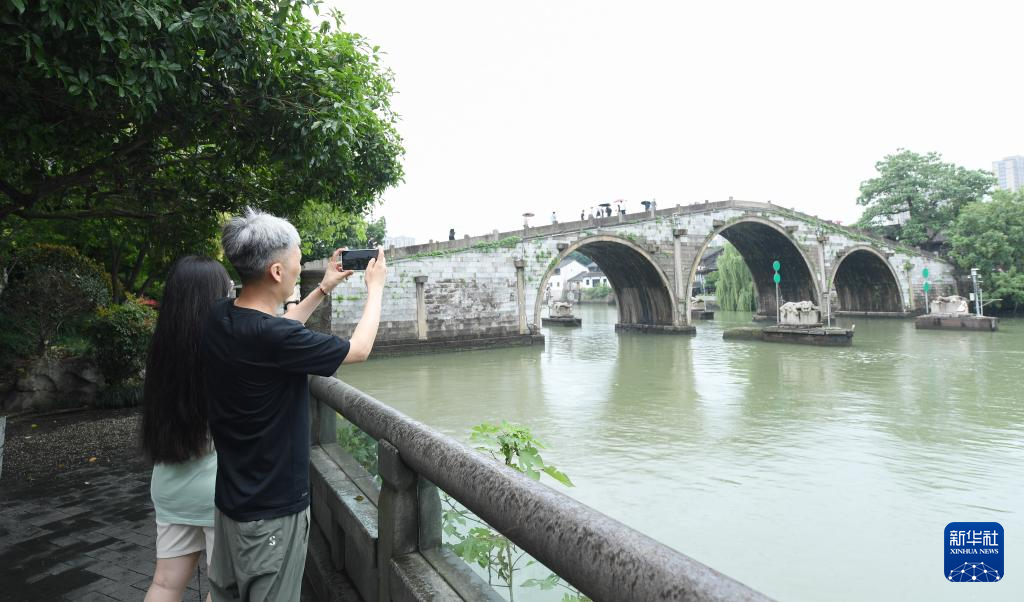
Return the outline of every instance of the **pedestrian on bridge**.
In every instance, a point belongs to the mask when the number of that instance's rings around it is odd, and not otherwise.
[[[365,361],[370,354],[379,325],[386,268],[383,253],[370,260],[363,277],[368,291],[363,312],[350,340],[306,329],[304,323],[316,308],[341,282],[354,274],[340,263],[341,249],[334,251],[319,286],[282,316],[276,315],[279,307],[291,295],[302,268],[299,234],[285,219],[250,209],[244,216],[232,218],[222,232],[223,251],[241,277],[243,287],[237,299],[216,301],[207,317],[200,349],[211,432],[218,455],[215,503],[215,547],[209,575],[214,602],[245,601],[250,602],[299,601],[310,527],[309,465],[310,457],[309,375],[333,376],[341,364]]]

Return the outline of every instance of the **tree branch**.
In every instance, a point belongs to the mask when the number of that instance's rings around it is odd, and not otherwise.
[[[14,202],[4,206],[0,210],[0,221],[18,210],[31,207],[37,199],[22,192],[6,181],[0,180],[0,192],[2,192]]]
[[[126,287],[130,290],[134,289],[136,281],[138,277],[148,250],[151,244],[150,240],[148,240],[139,248],[137,257],[130,274],[126,282]]]

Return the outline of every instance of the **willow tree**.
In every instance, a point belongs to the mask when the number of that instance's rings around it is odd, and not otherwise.
[[[717,262],[718,272],[717,289],[716,294],[717,302],[721,309],[727,311],[747,311],[756,309],[756,297],[753,278],[744,260],[738,251],[731,244],[726,244]]]

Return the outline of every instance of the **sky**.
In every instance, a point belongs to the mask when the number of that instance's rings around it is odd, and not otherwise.
[[[520,228],[524,211],[536,214],[531,223],[548,223],[553,210],[561,221],[579,218],[581,209],[623,198],[630,212],[641,210],[641,200],[655,199],[660,207],[730,198],[773,203],[850,224],[861,214],[856,200],[860,183],[876,174],[875,163],[898,149],[941,153],[944,159],[972,169],[991,169],[991,161],[1024,153],[1024,62],[1019,41],[1024,34],[1024,1],[999,1],[717,2],[521,0],[517,2],[458,1],[326,0],[325,5],[343,11],[346,26],[382,48],[384,64],[394,72],[397,93],[392,100],[406,151],[404,182],[385,192],[373,215],[386,217],[389,235],[444,240],[452,227],[459,237]]]

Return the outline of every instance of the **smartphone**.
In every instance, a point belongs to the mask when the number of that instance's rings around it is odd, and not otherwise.
[[[366,269],[370,260],[378,257],[379,249],[354,249],[342,251],[341,260],[343,270],[352,270],[361,271]]]

